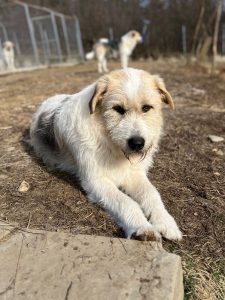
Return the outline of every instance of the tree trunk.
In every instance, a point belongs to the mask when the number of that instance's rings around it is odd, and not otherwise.
[[[201,6],[199,17],[195,28],[193,39],[192,47],[191,52],[193,56],[195,53],[196,44],[199,33],[202,23],[205,10],[205,0],[203,0]]]
[[[223,5],[223,0],[219,0],[218,5],[216,11],[216,17],[214,30],[213,41],[212,51],[213,53],[212,66],[212,70],[214,70],[217,54],[217,44],[218,42],[219,26],[221,18],[222,11]]]
[[[202,42],[202,43],[199,47],[197,54],[197,60],[199,64],[203,63],[203,62],[207,61],[207,58],[210,47],[211,49],[212,42],[212,38],[211,36],[207,36]]]

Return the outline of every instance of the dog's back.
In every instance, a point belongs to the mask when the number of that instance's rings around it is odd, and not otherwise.
[[[33,117],[31,126],[30,131],[30,144],[34,149],[37,155],[42,158],[45,163],[53,167],[59,162],[59,146],[55,134],[55,119],[59,111],[63,104],[69,99],[70,95],[58,95],[50,98],[43,102]],[[48,154],[51,153],[51,155]]]
[[[80,134],[83,130],[83,118],[89,114],[89,108],[85,101],[91,97],[94,92],[94,85],[90,85],[80,93],[69,95],[65,94],[53,96],[42,103],[32,118],[32,123],[30,129],[30,138],[29,143],[37,155],[39,157],[50,167],[68,171],[74,172],[74,161],[71,163],[70,150],[67,146],[70,142],[64,140],[65,136],[69,138],[72,133],[75,136]],[[67,132],[67,135],[62,135],[61,132]],[[71,120],[71,114],[73,117]]]

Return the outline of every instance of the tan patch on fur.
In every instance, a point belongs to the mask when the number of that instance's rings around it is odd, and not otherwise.
[[[13,48],[14,47],[14,43],[10,41],[5,41],[3,44],[3,46],[9,48]]]
[[[105,77],[106,76],[104,76],[100,78],[96,85],[95,91],[92,97],[89,102],[90,113],[93,114],[95,110],[98,103],[99,102],[103,99],[105,92],[106,94],[107,88],[107,81]]]
[[[134,40],[138,42],[141,42],[142,38],[139,32],[135,30],[133,30],[129,32],[129,36]]]
[[[102,57],[106,56],[107,52],[108,52],[108,48],[104,45],[100,43],[98,43],[94,45],[94,50],[96,54],[96,57]]]
[[[162,98],[162,101],[170,106],[170,107],[173,111],[175,107],[174,102],[171,95],[170,94],[167,90],[163,80],[161,77],[157,76],[153,76],[155,80],[156,87],[157,87],[160,94]]]
[[[139,235],[134,235],[134,238],[141,241],[157,241],[161,240],[157,237],[155,235],[153,231],[147,231]]]
[[[125,74],[121,71],[114,71],[109,74],[110,75],[105,75],[101,77],[98,81],[96,85],[96,88],[94,94],[89,103],[90,111],[91,115],[95,111],[97,104],[103,100],[103,97],[106,99],[104,96],[106,93],[107,92],[109,93],[115,91],[116,89],[117,91],[120,86],[122,87],[122,85],[120,84],[125,77]]]

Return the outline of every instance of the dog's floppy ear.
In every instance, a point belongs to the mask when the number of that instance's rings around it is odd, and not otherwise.
[[[93,114],[95,110],[97,105],[103,98],[107,90],[107,78],[104,76],[98,80],[96,84],[94,93],[92,97],[89,102],[90,115],[91,114]]]
[[[164,83],[163,79],[159,76],[156,75],[155,77],[154,75],[154,79],[158,90],[161,96],[163,102],[169,105],[172,110],[174,110],[174,102],[171,95],[170,94],[167,90]]]

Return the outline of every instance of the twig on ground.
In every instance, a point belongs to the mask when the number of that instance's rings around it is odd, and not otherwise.
[[[45,234],[42,232],[34,232],[31,230],[24,228],[21,227],[13,224],[11,224],[8,222],[4,220],[3,221],[0,217],[0,222],[2,222],[6,224],[6,225],[2,224],[0,224],[0,226],[4,226],[8,225],[9,226],[14,228],[20,231],[33,234]]]
[[[29,213],[29,218],[28,223],[26,228],[28,229],[30,225],[31,217],[32,216],[30,212]]]

